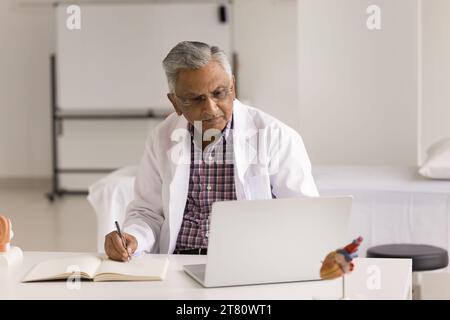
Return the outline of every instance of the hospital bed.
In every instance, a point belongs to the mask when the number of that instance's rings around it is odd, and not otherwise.
[[[446,249],[450,248],[450,180],[429,180],[418,175],[416,167],[340,166],[314,166],[313,175],[321,195],[353,195],[354,199],[349,229],[349,239],[362,235],[365,239],[360,249],[360,255],[365,256],[366,249],[375,245],[390,243],[424,243],[439,246]],[[104,252],[103,246],[104,236],[114,229],[114,221],[124,221],[126,207],[133,198],[133,187],[137,166],[131,166],[123,168],[112,173],[90,186],[88,198],[96,213],[98,226],[97,246],[99,252]]]

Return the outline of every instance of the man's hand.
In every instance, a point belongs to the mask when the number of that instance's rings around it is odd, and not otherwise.
[[[104,248],[106,253],[110,259],[118,261],[128,261],[128,252],[130,256],[134,253],[137,248],[138,243],[135,237],[122,231],[122,234],[126,243],[127,249],[124,248],[122,241],[117,231],[113,231],[105,236],[105,241]]]

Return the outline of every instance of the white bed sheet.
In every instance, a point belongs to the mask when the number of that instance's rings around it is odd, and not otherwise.
[[[436,180],[428,179],[418,174],[418,169],[414,167],[362,166],[317,166],[312,170],[316,183],[326,189],[352,189],[361,190],[384,191],[412,192],[417,193],[443,193],[450,194],[450,180]]]
[[[316,166],[312,171],[321,195],[353,195],[354,199],[349,231],[349,239],[361,235],[365,238],[360,250],[360,255],[365,256],[367,248],[376,245],[390,243],[425,243],[442,247],[446,249],[450,248],[450,181],[429,180],[417,174],[417,169],[412,167],[373,167],[351,166]],[[127,205],[132,200],[136,166],[129,166],[114,172],[92,185],[89,189],[88,200],[94,208],[97,215],[98,227],[98,252],[104,252],[103,246],[104,236],[114,229],[114,221],[123,222]]]
[[[134,196],[134,184],[137,166],[128,166],[115,171],[96,182],[89,187],[89,193],[87,199],[95,210],[97,219],[97,248],[98,252],[104,252],[104,236],[115,229],[114,221],[118,221],[121,226],[125,218],[126,208]]]
[[[376,245],[392,243],[424,243],[438,246],[448,249],[450,245],[450,181],[429,180],[419,175],[416,167],[377,167],[349,166],[319,166],[314,169],[314,176],[321,195],[333,195],[352,194],[354,198],[349,230],[351,237],[362,235],[365,239],[360,249],[361,254],[365,255],[367,248]]]

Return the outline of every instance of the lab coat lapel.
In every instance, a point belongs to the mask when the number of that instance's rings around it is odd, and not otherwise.
[[[175,138],[172,148],[168,152],[168,158],[171,162],[173,177],[170,185],[169,200],[169,218],[170,238],[165,241],[161,241],[161,252],[173,252],[176,245],[176,237],[182,222],[189,187],[191,142],[189,132],[187,128],[187,120],[181,115],[174,129],[175,134],[171,133]],[[233,141],[235,172],[235,181],[237,200],[250,199],[248,187],[245,183],[248,170],[250,166],[256,159],[257,133],[256,127],[253,120],[245,109],[241,107],[241,103],[236,99],[233,104],[233,118],[234,124],[233,137]],[[170,248],[162,247],[166,242]]]
[[[169,216],[165,218],[169,218],[170,238],[163,242],[170,245],[170,248],[161,248],[161,252],[172,252],[176,244],[176,239],[175,239],[182,222],[188,192],[190,173],[190,164],[191,142],[190,135],[187,126],[187,120],[181,115],[180,118],[176,126],[171,134],[174,139],[173,146],[168,152],[168,158],[171,162],[173,177],[169,189]]]
[[[246,110],[247,109],[242,108],[241,104],[237,98],[234,102],[233,111],[233,119],[234,123],[233,138],[234,159],[235,169],[235,181],[236,195],[238,200],[250,199],[248,187],[245,182],[249,167],[255,161],[257,154],[257,142],[255,138],[257,135],[256,127],[252,119]]]

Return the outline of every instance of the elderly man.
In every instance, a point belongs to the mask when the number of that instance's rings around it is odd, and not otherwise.
[[[176,45],[168,54],[163,63],[170,91],[167,95],[176,111],[155,128],[148,138],[136,177],[134,199],[128,206],[123,230],[124,244],[116,232],[112,232],[105,237],[105,251],[112,260],[127,261],[133,254],[152,253],[206,254],[209,232],[209,217],[212,204],[217,201],[264,199],[305,196],[319,196],[311,172],[311,164],[300,135],[292,129],[264,112],[243,104],[235,98],[235,80],[226,56],[219,48],[199,42],[184,41]]]

